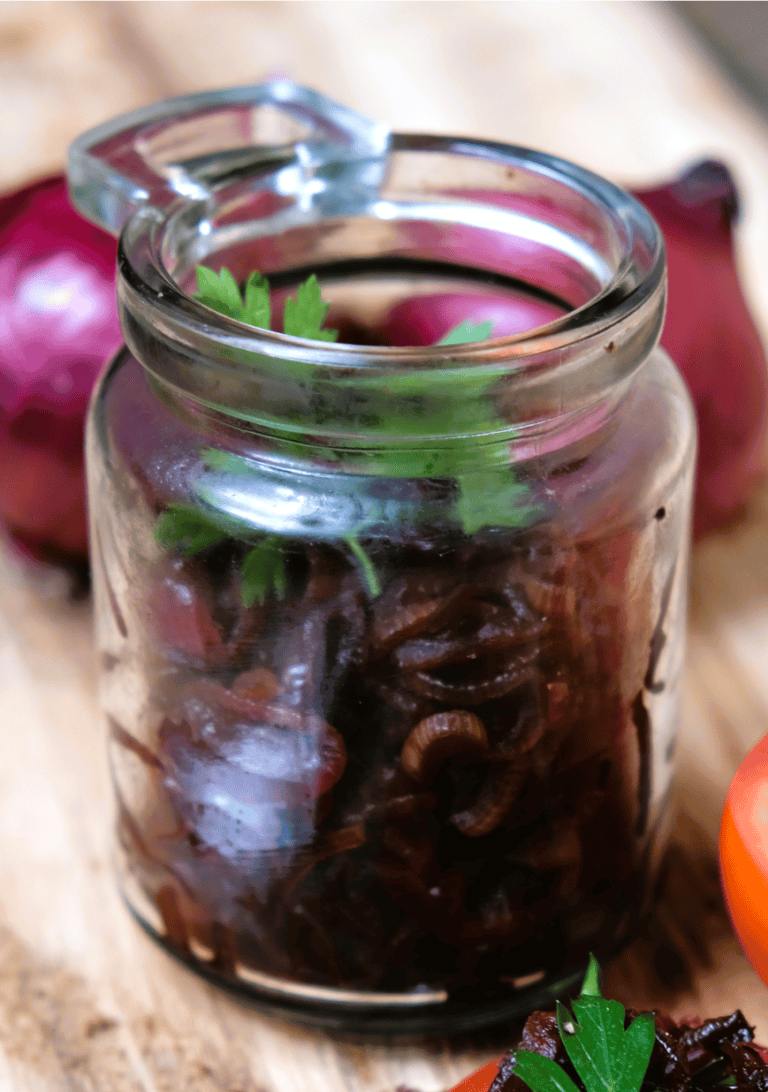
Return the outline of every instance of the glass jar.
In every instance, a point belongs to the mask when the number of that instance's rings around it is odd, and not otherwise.
[[[103,695],[115,789],[121,886],[134,915],[167,949],[198,970],[298,1019],[386,1030],[468,1027],[543,1005],[581,976],[590,950],[606,960],[633,936],[649,905],[665,833],[683,650],[695,427],[690,401],[677,370],[657,345],[665,302],[665,248],[654,221],[631,196],[578,167],[540,153],[476,140],[393,134],[307,90],[282,82],[168,102],[86,134],[72,148],[69,179],[79,209],[120,234],[118,298],[126,345],[108,367],[93,399],[87,443],[94,577]],[[276,302],[315,272],[342,338],[335,344],[252,328],[194,299],[195,267],[227,267],[241,285],[255,268],[269,277]],[[414,298],[425,316],[439,299],[514,312],[512,333],[467,344],[398,347],[378,344],[396,305]]]

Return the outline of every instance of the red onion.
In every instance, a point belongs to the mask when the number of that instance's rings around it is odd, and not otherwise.
[[[764,350],[740,288],[732,243],[738,201],[735,185],[724,164],[704,160],[667,185],[636,193],[657,219],[665,236],[668,251],[669,301],[662,343],[681,371],[693,396],[699,424],[699,452],[693,531],[698,537],[737,519],[764,477],[768,395],[768,375]],[[433,343],[459,322],[469,317],[478,322],[492,318],[496,337],[531,329],[558,316],[554,306],[531,299],[505,299],[487,294],[445,293],[412,297],[395,305],[383,320],[379,340],[389,344],[422,345]]]
[[[487,292],[474,294],[466,293],[435,293],[412,297],[398,303],[390,309],[380,329],[381,343],[390,345],[421,346],[433,344],[461,322],[470,317],[476,325],[491,319],[495,337],[511,335],[548,323],[561,315],[562,309],[553,304],[520,293],[518,298],[509,295],[497,296]]]
[[[68,202],[64,176],[58,175],[32,183],[0,199],[0,518],[12,534],[37,557],[87,555],[83,467],[83,428],[88,399],[99,369],[121,342],[115,299],[115,239],[80,218]]]
[[[698,536],[725,525],[741,514],[752,494],[764,477],[768,392],[768,374],[763,346],[740,289],[733,244],[733,228],[738,212],[738,196],[728,168],[716,161],[702,161],[670,184],[636,194],[654,215],[663,230],[668,248],[669,302],[662,342],[686,379],[696,407],[699,427],[699,450],[693,532]]]

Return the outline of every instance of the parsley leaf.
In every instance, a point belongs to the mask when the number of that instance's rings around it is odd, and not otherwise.
[[[267,278],[257,271],[252,272],[246,281],[244,300],[233,274],[224,267],[219,273],[200,264],[196,269],[198,291],[194,298],[218,312],[254,327],[270,330],[271,326],[270,287]],[[336,341],[338,331],[321,329],[330,305],[322,299],[320,286],[316,275],[312,274],[297,290],[296,299],[288,298],[285,303],[284,332],[289,335],[324,341]]]
[[[246,555],[242,565],[242,575],[241,594],[243,605],[250,608],[256,601],[263,606],[273,588],[278,600],[283,600],[287,589],[287,581],[282,553],[282,542],[277,536],[267,535]]]
[[[219,274],[207,267],[199,265],[196,271],[197,276],[198,292],[194,297],[199,301],[219,312],[229,317],[242,320],[243,310],[243,303],[238,285],[230,271],[223,268]]]
[[[572,1003],[578,1022],[572,1021],[566,1007],[558,1003],[558,1025],[565,1048],[588,1092],[638,1092],[648,1067],[655,1039],[654,1014],[648,1013],[639,1015],[625,1032],[624,1025],[625,1009],[619,1002],[592,995],[587,995]],[[571,1034],[567,1029],[571,1027],[575,1028]]]
[[[515,1063],[514,1074],[522,1080],[534,1092],[579,1092],[578,1088],[567,1074],[556,1061],[538,1054],[523,1050],[516,1050],[515,1055]]]
[[[420,395],[421,376],[416,372],[392,378],[379,408],[372,405],[369,425],[379,437],[391,437],[407,445],[366,451],[366,472],[384,476],[453,479],[458,487],[453,513],[468,536],[485,527],[518,527],[528,520],[534,510],[524,504],[527,488],[515,479],[506,445],[493,441],[482,446],[486,464],[480,470],[461,472],[467,439],[505,431],[509,425],[496,415],[488,393],[497,376],[480,372],[467,378],[462,389],[465,397],[457,400],[452,390]],[[269,281],[258,271],[252,272],[245,284],[244,299],[232,273],[224,267],[219,273],[203,265],[197,267],[198,292],[195,298],[223,314],[258,328],[270,329],[271,318]],[[240,536],[237,526],[216,526],[197,509],[172,504],[157,522],[155,539],[170,548],[183,548],[188,554],[202,551],[228,535]],[[249,552],[243,565],[243,603],[265,602],[272,588],[281,599],[286,585],[280,537],[267,535]],[[287,335],[334,342],[338,332],[321,328],[331,305],[323,300],[317,276],[313,274],[297,289],[296,298],[285,302],[284,331]],[[489,339],[494,327],[490,320],[477,324],[468,318],[459,323],[437,343],[442,347]],[[379,577],[355,532],[344,539],[358,562],[362,579],[373,597],[382,593]],[[210,449],[204,453],[210,469],[250,473],[249,464],[238,457]],[[409,444],[409,438],[435,437],[433,448]],[[315,369],[307,363],[307,381]]]
[[[254,271],[247,279],[245,287],[245,302],[242,315],[242,321],[259,328],[269,329],[271,321],[270,294],[269,281],[257,271]]]
[[[179,549],[187,556],[191,556],[219,543],[225,536],[225,532],[210,520],[197,508],[178,503],[172,503],[160,516],[154,528],[154,539],[166,549]]]
[[[589,996],[602,997],[600,986],[600,968],[598,963],[594,956],[590,956],[590,960],[586,974],[583,982],[580,996],[585,997]]]
[[[655,1021],[652,1013],[641,1013],[625,1031],[625,1009],[619,1002],[602,998],[599,987],[599,966],[592,956],[579,999],[573,1002],[574,1019],[565,1006],[557,1002],[557,1024],[564,1046],[586,1092],[639,1092],[649,1065],[655,1040]],[[514,1051],[515,1073],[535,1092],[578,1092],[578,1088],[559,1065],[551,1060],[530,1052]]]
[[[460,494],[453,509],[461,524],[465,534],[471,535],[486,527],[519,527],[525,525],[535,510],[524,503],[528,493],[527,487],[515,479],[511,467],[492,469],[476,473],[468,473],[457,477]]]
[[[436,344],[440,346],[448,346],[480,341],[490,338],[493,330],[493,323],[490,319],[475,325],[471,319],[466,319],[459,323],[439,340]]]
[[[316,276],[312,274],[297,290],[296,300],[289,298],[285,301],[284,322],[284,333],[293,336],[326,341],[335,341],[338,335],[337,331],[320,329],[327,314],[330,304],[322,300],[320,286]]]
[[[213,469],[244,474],[253,473],[253,468],[243,457],[215,448],[206,448],[201,450],[201,458],[205,465]]]

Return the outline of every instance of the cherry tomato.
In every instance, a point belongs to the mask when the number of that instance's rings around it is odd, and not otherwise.
[[[724,894],[733,925],[744,952],[760,977],[768,985],[768,841],[768,735],[749,754],[739,768],[729,790],[722,820],[720,838],[720,863]]]
[[[466,1078],[453,1088],[450,1092],[487,1092],[498,1073],[500,1063],[498,1060],[490,1063]]]

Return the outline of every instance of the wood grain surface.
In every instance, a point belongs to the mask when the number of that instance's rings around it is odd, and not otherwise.
[[[764,336],[768,329],[768,128],[659,5],[624,3],[1,3],[0,13],[0,187],[61,168],[68,142],[83,129],[115,114],[170,94],[287,74],[398,128],[468,133],[539,147],[567,156],[619,181],[640,184],[666,177],[698,155],[719,155],[733,167],[745,199],[739,254],[745,288]],[[501,1051],[504,1034],[449,1041],[373,1042],[302,1030],[260,1015],[177,966],[133,925],[115,890],[109,860],[111,813],[103,734],[97,710],[89,601],[73,601],[61,574],[28,569],[6,547],[0,557],[0,1092],[166,1092],[392,1092],[400,1084],[437,1092]],[[657,916],[645,935],[608,972],[609,989],[626,1001],[667,1004],[675,1013],[717,1014],[740,1005],[768,1041],[768,993],[744,961],[730,933],[719,896],[714,845],[725,790],[739,760],[768,727],[768,487],[741,526],[698,547],[694,560],[686,700],[673,852]]]

